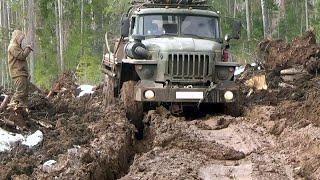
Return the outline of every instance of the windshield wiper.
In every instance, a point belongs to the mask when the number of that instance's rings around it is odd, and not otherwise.
[[[167,34],[156,35],[155,38],[157,38],[165,36],[179,36],[177,34],[171,33],[165,33]]]
[[[183,34],[181,35],[191,36],[201,39],[207,39],[211,37],[204,37],[199,35],[191,34]]]

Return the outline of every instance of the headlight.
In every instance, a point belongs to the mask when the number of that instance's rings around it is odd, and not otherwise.
[[[225,91],[224,97],[226,101],[230,101],[233,100],[234,96],[234,95],[231,91],[227,91],[226,93]]]
[[[145,91],[144,95],[146,99],[151,100],[149,99],[153,99],[155,96],[155,95],[154,91],[150,90],[146,90],[148,91]]]

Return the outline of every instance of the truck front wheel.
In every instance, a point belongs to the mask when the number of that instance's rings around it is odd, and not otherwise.
[[[243,113],[243,103],[241,98],[239,98],[234,102],[230,103],[226,103],[224,106],[224,108],[225,114],[235,117],[240,117]]]
[[[143,108],[143,104],[144,103],[135,101],[134,96],[134,88],[137,82],[135,81],[128,81],[123,83],[121,91],[121,101],[123,102],[126,114],[126,116],[131,123],[134,124],[137,130],[136,136],[138,140],[143,138],[143,132],[144,126],[143,121],[144,113]]]

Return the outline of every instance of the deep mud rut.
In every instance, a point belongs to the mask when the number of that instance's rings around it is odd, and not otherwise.
[[[134,133],[135,129],[125,116],[124,107],[120,104],[104,107],[101,89],[91,96],[75,98],[73,93],[59,93],[49,100],[40,95],[33,94],[30,101],[30,119],[31,123],[29,131],[19,133],[27,134],[36,130],[41,130],[44,135],[43,143],[31,149],[17,143],[10,152],[0,153],[0,179],[122,179],[126,180],[137,179],[270,179],[320,179],[320,123],[319,112],[320,100],[319,85],[320,79],[316,77],[296,89],[279,89],[262,92],[256,92],[247,100],[245,111],[242,117],[237,118],[217,114],[190,120],[190,118],[172,116],[167,110],[161,107],[147,113],[144,119],[145,127],[144,140],[136,141]],[[292,98],[294,94],[301,91],[304,93],[303,98]],[[0,115],[0,120],[9,116],[10,112],[5,112]],[[49,159],[57,162],[51,165],[45,165]]]
[[[236,118],[224,116],[210,116],[192,121],[185,121],[184,118],[177,118],[154,111],[149,113],[149,120],[150,126],[148,132],[152,139],[150,140],[151,146],[149,151],[135,156],[134,162],[130,169],[130,173],[121,179],[294,179],[294,167],[288,161],[289,155],[277,150],[282,144],[275,135],[270,134],[270,128],[272,128],[272,121],[271,117],[274,112],[275,108],[267,106],[260,106],[249,110],[244,117]]]

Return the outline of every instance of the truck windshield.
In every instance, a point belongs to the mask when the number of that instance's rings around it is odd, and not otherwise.
[[[217,18],[213,17],[204,16],[186,15],[145,15],[142,17],[140,17],[138,22],[139,26],[135,31],[142,35],[147,36],[156,36],[171,35],[187,37],[207,38],[214,39],[219,38],[219,33],[218,22]]]

